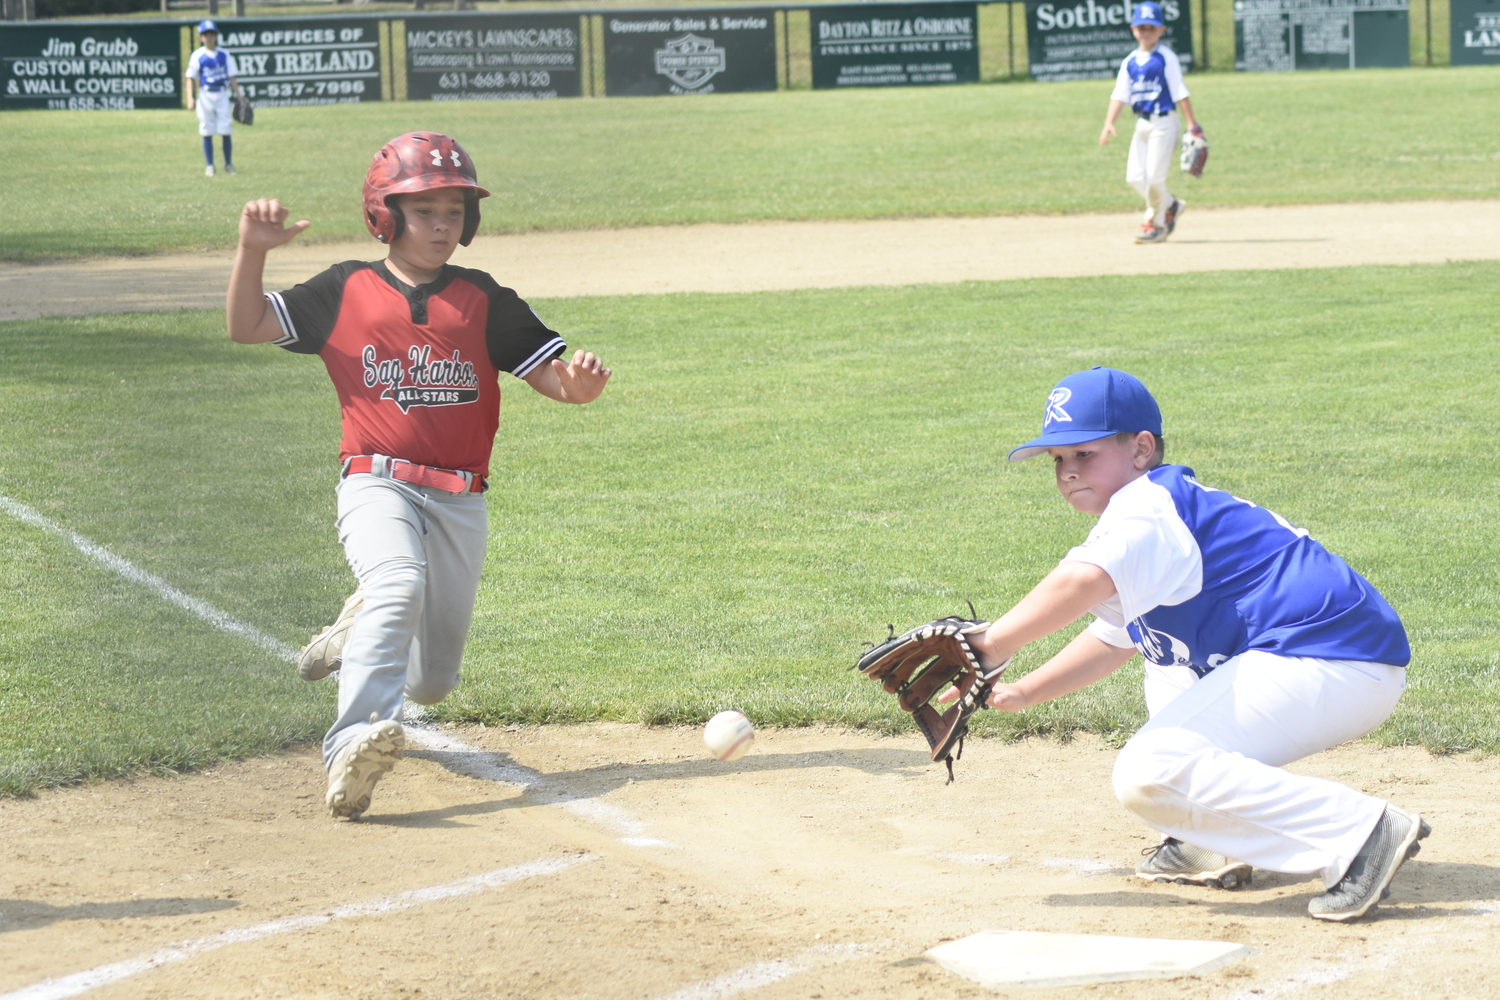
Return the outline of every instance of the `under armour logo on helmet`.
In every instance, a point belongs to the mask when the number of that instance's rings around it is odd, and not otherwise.
[[[1057,387],[1050,393],[1045,410],[1043,425],[1045,431],[1055,421],[1071,422],[1071,416],[1061,407],[1071,399],[1071,389],[1064,387]]]

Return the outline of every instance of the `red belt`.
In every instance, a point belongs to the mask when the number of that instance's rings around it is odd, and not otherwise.
[[[453,493],[481,493],[487,488],[483,477],[476,475],[422,465],[395,458],[386,459],[387,474],[391,478],[413,484],[437,489]],[[344,475],[372,472],[375,464],[375,456],[354,456],[345,462]]]

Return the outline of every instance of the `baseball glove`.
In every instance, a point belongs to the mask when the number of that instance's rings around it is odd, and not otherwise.
[[[1180,163],[1181,170],[1196,177],[1201,176],[1208,157],[1209,147],[1200,126],[1195,124],[1191,132],[1183,136]]]
[[[922,624],[898,636],[890,626],[891,636],[861,656],[854,668],[882,684],[886,691],[897,695],[900,707],[911,714],[931,748],[931,758],[947,764],[949,784],[953,781],[953,760],[961,755],[970,716],[984,706],[992,686],[1010,662],[986,671],[970,644],[968,636],[988,628],[989,622],[952,616]],[[944,712],[929,702],[950,685],[961,694]]]
[[[235,99],[231,114],[233,120],[240,124],[249,126],[254,124],[254,109],[249,100],[243,93],[239,93]]]
[[[341,668],[343,651],[348,634],[357,615],[362,608],[362,592],[357,589],[345,602],[336,621],[313,637],[309,643],[299,652],[297,663],[298,673],[304,680],[316,681]]]

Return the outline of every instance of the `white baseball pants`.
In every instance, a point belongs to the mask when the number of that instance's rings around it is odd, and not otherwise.
[[[195,103],[195,112],[199,121],[199,135],[205,137],[215,135],[232,135],[232,95],[228,88],[216,91],[210,91],[199,88]]]
[[[1385,802],[1332,781],[1287,773],[1281,766],[1359,737],[1378,727],[1392,712],[1404,688],[1405,668],[1365,662],[1286,657],[1253,650],[1229,660],[1199,680],[1189,668],[1147,665],[1146,692],[1152,718],[1122,749],[1113,772],[1113,787],[1120,802],[1150,826],[1167,835],[1264,869],[1290,873],[1320,873],[1330,889],[1342,876],[1384,812]]]
[[[370,474],[352,474],[342,480],[338,488],[338,532],[348,560],[363,593],[363,605],[347,637],[339,679],[338,717],[323,740],[325,766],[347,741],[363,734],[373,713],[380,720],[401,719],[404,696],[420,704],[437,704],[459,684],[461,662],[486,551],[488,523],[486,503],[482,493],[454,494]]]
[[[1126,181],[1144,197],[1146,202],[1145,221],[1157,226],[1164,225],[1166,213],[1173,203],[1173,197],[1167,189],[1167,178],[1170,165],[1173,161],[1180,132],[1180,122],[1176,110],[1150,118],[1137,118],[1128,155]]]

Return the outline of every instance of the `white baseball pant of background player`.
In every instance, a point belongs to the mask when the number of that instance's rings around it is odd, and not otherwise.
[[[461,662],[487,548],[488,517],[485,497],[478,493],[455,494],[383,477],[373,471],[344,477],[338,487],[338,536],[363,594],[363,604],[346,641],[339,679],[338,718],[323,741],[325,766],[345,743],[365,733],[373,713],[379,720],[400,720],[404,696],[419,704],[436,704],[459,683]]]
[[[1157,226],[1164,226],[1166,213],[1173,200],[1166,183],[1170,165],[1175,157],[1175,150],[1180,133],[1180,120],[1176,110],[1146,118],[1137,117],[1127,160],[1126,181],[1146,198],[1145,221]]]
[[[232,135],[232,96],[228,87],[215,91],[199,88],[195,103],[195,111],[200,123],[199,136],[206,137],[217,135],[223,136]]]
[[[1405,686],[1405,668],[1373,663],[1283,656],[1252,650],[1230,659],[1197,681],[1189,667],[1146,665],[1146,694],[1151,720],[1128,742],[1116,761],[1112,782],[1119,801],[1150,826],[1172,837],[1270,871],[1320,874],[1330,889],[1341,877],[1384,813],[1385,802],[1332,781],[1287,773],[1283,765],[1362,736],[1379,726],[1392,712]]]

